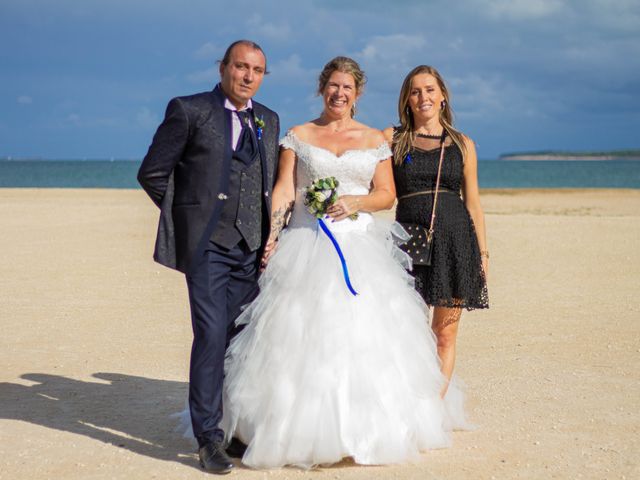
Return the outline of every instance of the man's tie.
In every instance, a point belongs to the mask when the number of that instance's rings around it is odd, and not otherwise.
[[[257,156],[258,152],[258,145],[249,123],[250,121],[250,110],[246,110],[242,111],[236,111],[240,120],[242,128],[240,134],[236,148],[233,156],[235,157],[246,165],[251,164]]]

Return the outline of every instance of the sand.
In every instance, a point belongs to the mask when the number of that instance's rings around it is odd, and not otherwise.
[[[192,444],[175,433],[170,414],[184,407],[191,333],[184,276],[153,263],[151,256],[157,212],[141,190],[0,189],[0,436],[0,479],[211,478],[199,470]],[[290,468],[266,472],[237,468],[231,479],[445,479],[580,478],[599,479],[640,478],[640,308],[635,301],[640,275],[640,190],[498,190],[482,192],[491,256],[489,283],[491,310],[463,313],[458,350],[457,372],[467,383],[469,414],[478,430],[454,433],[452,448],[426,452],[417,464],[383,467],[361,467],[348,462],[310,472]]]

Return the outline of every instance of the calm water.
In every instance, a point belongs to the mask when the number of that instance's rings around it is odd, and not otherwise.
[[[484,160],[479,162],[479,181],[482,188],[640,188],[640,161],[510,161]],[[41,160],[13,161],[0,161],[0,187],[96,188],[138,188],[136,176],[140,161],[85,161]]]

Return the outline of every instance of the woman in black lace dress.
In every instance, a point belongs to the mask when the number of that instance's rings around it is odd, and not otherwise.
[[[486,243],[484,217],[480,202],[477,175],[477,159],[474,145],[470,138],[454,129],[448,91],[440,74],[432,67],[423,65],[415,68],[407,75],[402,86],[398,105],[400,126],[385,130],[385,135],[392,145],[394,154],[394,174],[398,200],[396,211],[396,221],[422,224],[428,228],[431,216],[443,131],[445,149],[436,209],[433,255],[431,266],[413,266],[416,288],[428,305],[433,306],[432,328],[436,336],[443,374],[450,380],[454,369],[456,337],[462,309],[489,308],[486,281],[489,255]]]

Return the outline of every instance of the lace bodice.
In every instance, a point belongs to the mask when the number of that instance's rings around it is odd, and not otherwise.
[[[315,218],[307,212],[304,203],[304,194],[308,186],[317,179],[333,176],[340,182],[338,189],[338,195],[365,195],[369,193],[371,183],[378,162],[388,158],[393,154],[385,141],[376,148],[362,149],[348,149],[340,155],[336,155],[327,149],[309,144],[299,139],[292,131],[288,131],[284,138],[280,142],[282,147],[294,151],[297,157],[296,180],[296,197],[294,209],[289,225],[294,226],[315,224]],[[370,222],[370,215],[361,213],[362,222],[355,222],[349,221],[349,224],[364,226]],[[347,222],[335,222],[343,224]]]
[[[428,150],[413,148],[410,153],[411,157],[410,161],[405,160],[402,164],[393,166],[395,184],[398,198],[411,193],[428,190],[435,188],[440,154],[440,147]],[[461,190],[464,173],[464,162],[462,153],[456,144],[449,144],[445,149],[441,175],[441,187],[457,192]]]

